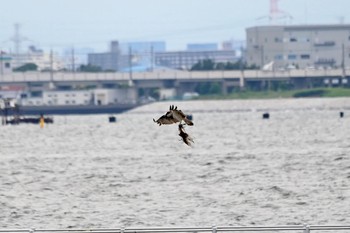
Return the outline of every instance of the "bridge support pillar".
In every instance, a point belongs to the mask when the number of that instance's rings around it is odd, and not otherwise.
[[[241,71],[239,79],[239,84],[240,90],[243,90],[245,87],[244,73],[245,72]]]
[[[293,77],[292,82],[294,86],[294,88],[300,89],[304,89],[308,87],[308,83],[309,83],[307,79],[308,78],[294,78]]]
[[[226,81],[224,80],[222,80],[221,85],[222,94],[225,95],[227,95],[228,91],[228,85]]]

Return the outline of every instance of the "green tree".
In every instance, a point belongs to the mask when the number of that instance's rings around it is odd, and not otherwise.
[[[210,59],[199,60],[196,64],[195,63],[191,69],[192,70],[197,70],[201,71],[206,70],[214,70],[216,64]]]
[[[241,59],[235,62],[228,62],[224,63],[222,62],[216,63],[209,59],[204,59],[206,60],[201,60],[194,64],[191,70],[195,70],[202,71],[207,70],[205,71],[212,70],[232,70],[251,69],[256,69],[259,68],[255,65],[248,66],[245,62]]]
[[[101,67],[89,64],[85,65],[81,65],[78,70],[82,72],[102,72],[102,71]]]
[[[27,63],[23,65],[14,69],[13,70],[13,71],[18,72],[32,71],[36,71],[38,67],[36,64],[32,63]]]
[[[204,83],[200,83],[196,86],[195,91],[201,95],[219,94],[221,93],[221,87],[220,83],[216,82],[202,82]]]

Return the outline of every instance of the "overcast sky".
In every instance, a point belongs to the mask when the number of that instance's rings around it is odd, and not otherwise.
[[[10,40],[14,34],[14,23],[21,24],[20,32],[26,39],[22,44],[22,49],[30,44],[45,48],[52,48],[56,50],[61,50],[66,47],[91,47],[97,52],[107,51],[110,40],[117,40],[121,42],[136,41],[165,41],[168,50],[178,50],[185,49],[187,43],[201,43],[212,42],[219,43],[228,39],[245,40],[245,27],[270,24],[268,18],[270,5],[268,0],[0,0],[0,48],[7,50],[15,48]],[[350,15],[346,17],[350,10],[350,0],[280,0],[278,3],[280,10],[291,16],[279,20],[278,24],[332,24],[342,22],[346,23],[350,22]]]

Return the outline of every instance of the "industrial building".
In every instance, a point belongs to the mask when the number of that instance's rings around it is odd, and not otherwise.
[[[191,69],[193,65],[204,59],[210,59],[217,63],[222,62],[236,62],[237,58],[235,50],[228,48],[227,46],[221,50],[217,50],[218,45],[214,43],[202,44],[188,44],[186,51],[166,51],[166,47],[165,42],[158,41],[150,42],[138,42],[122,43],[120,44],[116,41],[112,41],[110,51],[105,53],[93,53],[88,55],[88,63],[92,65],[101,67],[103,70],[124,71],[128,71],[131,65],[133,70],[138,71],[147,71],[155,69],[158,67],[174,69],[183,69],[187,70]]]
[[[350,66],[350,25],[341,24],[337,25],[308,25],[286,26],[257,26],[246,29],[246,60],[248,65],[256,65],[261,68],[265,67],[276,70],[292,68],[297,68],[301,69],[310,68],[338,68]],[[270,63],[269,67],[265,66]]]
[[[88,64],[100,67],[103,71],[124,71],[128,69],[131,65],[134,67],[139,66],[146,67],[150,67],[153,63],[153,54],[157,52],[161,52],[165,51],[165,42],[151,42],[140,42],[120,43],[120,45],[118,41],[112,41],[108,52],[100,53],[92,53],[88,54]]]
[[[174,69],[178,69],[189,70],[197,63],[201,60],[209,59],[217,63],[224,62],[224,63],[229,62],[236,62],[237,58],[236,54],[234,50],[215,50],[211,51],[185,51],[165,52],[155,53],[155,66],[161,66]]]
[[[1,75],[4,74],[12,72],[12,64],[11,66],[12,58],[9,56],[8,56],[1,51],[0,52],[0,73]]]

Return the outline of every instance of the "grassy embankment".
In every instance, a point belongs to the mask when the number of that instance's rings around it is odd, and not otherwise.
[[[286,98],[290,98],[313,97],[350,97],[350,88],[316,88],[314,89],[301,90],[285,91],[242,91],[233,93],[226,95],[202,95],[197,98],[202,100],[209,99],[218,99],[216,100],[223,99],[263,99]]]

